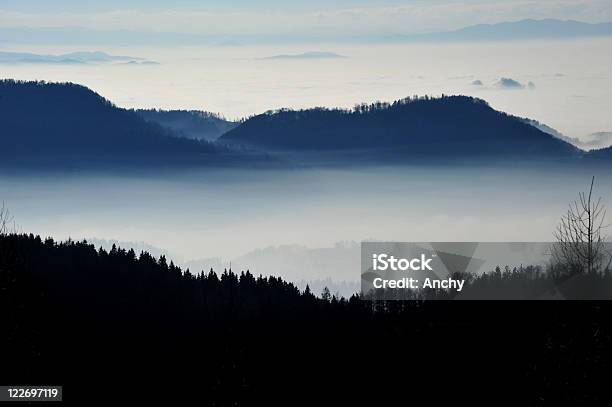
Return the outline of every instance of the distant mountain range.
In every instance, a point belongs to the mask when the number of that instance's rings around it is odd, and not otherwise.
[[[67,26],[61,27],[0,27],[0,44],[35,44],[89,46],[146,45],[189,45],[208,44],[212,43],[212,39],[203,35],[187,33],[163,32],[152,30],[109,29],[105,30],[82,27]]]
[[[346,58],[345,56],[341,55],[331,52],[307,52],[299,54],[284,54],[266,57],[262,59],[269,60],[285,60],[308,59],[337,59]]]
[[[139,167],[172,168],[189,166],[232,165],[248,164],[259,158],[205,142],[178,137],[174,132],[159,125],[147,121],[134,112],[116,107],[110,102],[91,90],[82,86],[66,83],[25,82],[5,80],[0,82],[0,144],[2,148],[0,167],[37,168],[110,168]]]
[[[224,133],[236,127],[238,123],[226,120],[218,115],[207,112],[192,110],[168,110],[146,109],[139,109],[134,111],[147,121],[156,123],[175,132],[176,134],[187,138],[199,140],[214,141],[218,139]]]
[[[474,41],[493,40],[497,41],[541,39],[559,39],[612,36],[612,22],[593,24],[570,20],[542,19],[528,19],[526,20],[474,25],[451,31],[416,34],[383,32],[379,35],[344,33],[323,37],[318,33],[297,31],[293,33],[277,34],[237,34],[232,36],[174,32],[165,32],[153,30],[135,30],[117,29],[101,30],[79,27],[0,27],[0,44],[52,44],[100,46],[119,45],[233,45],[292,43],[300,44],[320,42],[335,43],[348,42],[352,43],[425,42]]]
[[[257,249],[230,260],[226,260],[218,258],[198,259],[180,263],[183,267],[188,268],[193,272],[198,272],[202,270],[206,272],[212,268],[216,270],[223,270],[231,267],[235,270],[248,270],[255,275],[261,274],[266,275],[282,273],[285,277],[292,281],[303,281],[300,285],[304,289],[307,283],[314,292],[321,292],[326,285],[332,292],[339,291],[344,295],[351,295],[359,290],[358,280],[354,278],[354,270],[359,268],[359,258],[360,244],[355,242],[337,242],[332,247],[316,248],[309,248],[297,245],[286,245]],[[328,276],[334,276],[334,282],[330,279],[324,280]],[[131,247],[124,244],[120,247]],[[104,248],[111,248],[107,244]]]
[[[250,167],[256,166],[349,165],[427,164],[456,163],[471,165],[508,161],[586,163],[592,157],[594,162],[612,164],[612,148],[584,152],[550,128],[532,120],[519,118],[494,110],[484,100],[463,96],[409,98],[390,103],[360,105],[351,110],[317,108],[297,111],[285,109],[261,114],[237,123],[230,122],[210,113],[190,111],[127,110],[117,107],[96,93],[82,86],[66,83],[27,82],[4,80],[0,82],[0,144],[3,150],[0,166],[30,169],[45,168],[123,168]]]
[[[135,57],[127,56],[117,56],[98,51],[92,52],[74,52],[60,55],[38,54],[18,52],[0,52],[0,63],[51,63],[70,64],[93,63],[120,63],[143,64],[155,64],[157,62]]]
[[[607,148],[612,146],[612,132],[600,132],[589,134],[584,140],[576,137],[568,137],[551,127],[532,119],[525,118],[524,121],[529,124],[543,131],[569,143],[572,144],[581,149],[587,151]]]
[[[593,24],[570,20],[542,19],[544,20],[527,19],[513,22],[503,22],[495,24],[482,24],[471,26],[456,30],[444,32],[437,32],[421,34],[398,36],[397,40],[403,41],[426,42],[472,41],[486,41],[546,39],[558,39],[588,37],[601,37],[612,36],[612,22]]]
[[[591,150],[607,148],[612,146],[612,132],[598,132],[587,135],[586,140],[579,140],[578,145],[580,147],[587,150]]]

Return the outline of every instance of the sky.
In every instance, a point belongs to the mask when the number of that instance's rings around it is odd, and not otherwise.
[[[40,0],[0,0],[0,27],[82,27],[104,30],[128,29],[133,30],[148,30],[205,35],[284,35],[291,33],[338,35],[393,35],[457,29],[468,25],[534,18],[574,19],[594,23],[612,20],[612,3],[608,0],[515,0],[493,1],[471,0],[404,0],[388,1],[342,0],[329,1],[319,0],[297,0],[291,1],[269,0],[248,1],[178,0],[128,0],[86,1],[60,0],[51,2]]]

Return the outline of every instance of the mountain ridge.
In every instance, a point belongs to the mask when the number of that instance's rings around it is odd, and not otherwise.
[[[132,110],[147,121],[156,123],[175,132],[180,136],[192,139],[210,141],[214,141],[226,132],[236,127],[239,123],[228,120],[217,114],[198,110],[171,110],[149,109],[137,109]]]
[[[228,36],[210,35],[181,32],[128,29],[99,29],[80,27],[36,27],[18,26],[16,27],[0,27],[0,43],[13,44],[55,44],[84,46],[132,45],[145,45],[149,44],[166,45],[232,45],[290,43],[303,44],[313,40],[322,41],[322,37],[313,33],[302,33],[286,34],[280,37],[276,34],[247,34]],[[612,35],[612,21],[593,24],[574,20],[546,19],[524,19],[516,21],[505,21],[489,24],[479,24],[462,27],[452,31],[435,31],[423,33],[386,32],[378,35],[366,34],[341,34],[324,39],[331,44],[346,43],[427,42],[443,41],[503,40],[514,39],[561,39],[587,37],[606,37]]]
[[[236,152],[209,142],[178,137],[176,133],[157,124],[148,122],[132,111],[120,108],[87,87],[70,83],[53,83],[25,81],[1,80],[0,85],[0,140],[3,146],[4,156],[0,166],[20,168],[122,168],[126,167],[161,168],[176,168],[188,166],[202,166],[235,164],[243,159],[247,162],[254,157]]]
[[[99,51],[82,51],[63,54],[38,54],[27,52],[16,52],[0,51],[0,63],[36,64],[34,63],[47,64],[76,64],[99,63],[125,63],[148,64],[156,64],[156,62],[143,59],[143,58],[120,55],[113,55]]]
[[[544,19],[524,19],[516,21],[507,21],[490,24],[480,24],[468,26],[455,30],[415,34],[401,35],[397,38],[404,41],[427,42],[480,41],[509,40],[554,39],[561,39],[585,37],[612,37],[612,22],[607,22],[591,24],[574,20]]]
[[[272,151],[311,152],[370,151],[387,150],[400,156],[413,158],[458,157],[486,157],[493,158],[532,155],[538,157],[552,157],[575,158],[581,154],[579,149],[563,140],[554,137],[508,114],[494,110],[483,100],[465,96],[445,96],[438,98],[408,98],[389,103],[378,102],[370,105],[360,105],[352,110],[317,108],[301,110],[280,109],[255,116],[221,136],[219,142],[229,145],[240,145]]]
[[[612,155],[602,151],[587,153],[568,142],[537,128],[534,122],[494,110],[484,100],[466,96],[419,97],[402,99],[391,103],[360,104],[351,110],[322,108],[271,111],[234,123],[211,114],[191,111],[128,110],[120,108],[86,87],[69,83],[55,83],[2,80],[0,84],[0,121],[3,131],[0,136],[5,155],[0,166],[20,168],[176,168],[222,166],[240,167],[275,163],[288,167],[331,163],[337,165],[432,163],[487,164],[505,160],[539,162],[559,160],[576,163],[582,158],[605,157],[596,162],[607,163]],[[196,119],[195,131],[204,131],[212,122],[214,134],[190,139],[180,128],[185,117]],[[157,117],[146,119],[147,114],[158,116],[178,114],[179,120],[169,124]]]

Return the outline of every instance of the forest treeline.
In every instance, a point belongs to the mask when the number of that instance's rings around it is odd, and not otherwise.
[[[364,295],[361,299],[388,299],[417,301],[440,300],[608,300],[612,300],[612,271],[609,267],[591,272],[570,273],[564,266],[550,264],[544,267],[539,265],[535,266],[503,267],[496,266],[494,270],[481,273],[453,273],[450,278],[464,282],[460,292],[456,289],[435,289],[429,288],[417,290],[387,289],[372,290]],[[433,273],[432,278],[438,278]],[[379,304],[388,304],[383,301]]]
[[[362,301],[356,296],[346,299],[325,295],[321,298],[279,278],[255,276],[248,272],[193,272],[181,269],[165,258],[114,247],[107,252],[84,242],[59,242],[25,234],[0,235],[0,279],[3,361],[0,378],[5,383],[63,383],[67,399],[86,400],[97,390],[98,399],[182,397],[188,395],[220,405],[241,405],[260,397],[264,400],[288,391],[301,400],[330,390],[349,399],[356,396],[355,388],[373,392],[393,385],[432,390],[442,386],[450,393],[474,386],[482,395],[486,391],[507,391],[506,399],[537,401],[568,400],[576,402],[599,400],[608,378],[602,372],[611,360],[612,331],[609,320],[610,305],[606,302],[560,302]],[[113,394],[100,394],[100,386],[111,386]],[[433,377],[448,377],[442,383]]]

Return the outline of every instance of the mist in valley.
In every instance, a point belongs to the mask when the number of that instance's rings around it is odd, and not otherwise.
[[[206,170],[159,173],[145,176],[61,174],[42,176],[0,176],[1,197],[10,209],[20,230],[58,239],[88,240],[99,246],[121,245],[161,255],[194,271],[231,268],[235,271],[249,270],[255,274],[276,275],[299,284],[330,285],[344,291],[356,291],[359,278],[359,243],[366,240],[383,241],[550,241],[555,226],[571,201],[586,188],[591,176],[596,174],[596,190],[606,204],[612,201],[612,187],[598,171],[555,168],[436,168],[400,166],[360,168],[345,170],[282,170],[272,171]]]

